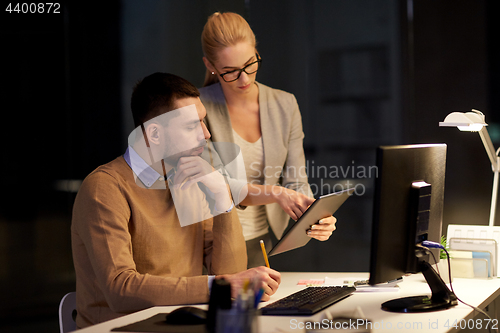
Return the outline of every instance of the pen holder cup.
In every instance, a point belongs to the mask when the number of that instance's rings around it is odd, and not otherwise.
[[[228,310],[218,310],[217,313],[216,328],[215,333],[259,333],[258,321],[258,317],[261,312],[257,309],[249,309],[245,311],[238,310],[237,308],[232,308]]]

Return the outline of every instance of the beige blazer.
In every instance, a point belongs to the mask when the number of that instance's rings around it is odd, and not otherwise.
[[[303,147],[303,140],[304,136],[300,111],[295,96],[282,90],[274,89],[260,83],[256,83],[259,89],[260,120],[264,152],[265,168],[265,185],[280,185],[300,192],[309,196],[313,197],[308,181],[305,166],[305,157]],[[220,82],[200,89],[201,99],[207,111],[206,123],[211,133],[213,142],[234,142],[230,117]],[[288,225],[289,217],[278,204],[266,204],[266,212],[270,226],[278,239],[282,237],[284,231]],[[224,162],[224,156],[220,157]]]

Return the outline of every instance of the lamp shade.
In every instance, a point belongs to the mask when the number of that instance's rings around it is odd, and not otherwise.
[[[494,226],[499,181],[500,167],[500,158],[498,154],[500,150],[495,151],[492,141],[485,126],[487,126],[484,114],[478,110],[472,109],[471,112],[453,112],[448,115],[443,122],[439,122],[439,126],[452,127],[458,127],[459,130],[466,131],[478,132],[492,165],[492,170],[494,174],[492,197],[490,212],[489,226]]]
[[[453,112],[448,115],[444,120],[444,121],[439,123],[439,126],[450,127],[458,127],[462,131],[477,131],[481,130],[485,126],[487,126],[484,115],[479,111],[474,110],[471,112]]]

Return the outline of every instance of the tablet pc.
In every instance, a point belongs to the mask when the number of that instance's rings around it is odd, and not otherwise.
[[[285,252],[294,249],[301,247],[307,244],[311,238],[306,233],[310,226],[316,223],[321,219],[333,215],[337,210],[347,199],[354,192],[354,188],[336,192],[322,196],[315,200],[313,203],[283,236],[268,254],[270,256]]]

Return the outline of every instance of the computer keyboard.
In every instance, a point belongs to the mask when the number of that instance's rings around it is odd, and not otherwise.
[[[261,308],[262,315],[312,315],[333,304],[351,295],[356,289],[355,287],[347,286],[327,286],[325,287],[308,287],[300,291],[283,298],[266,306]]]

